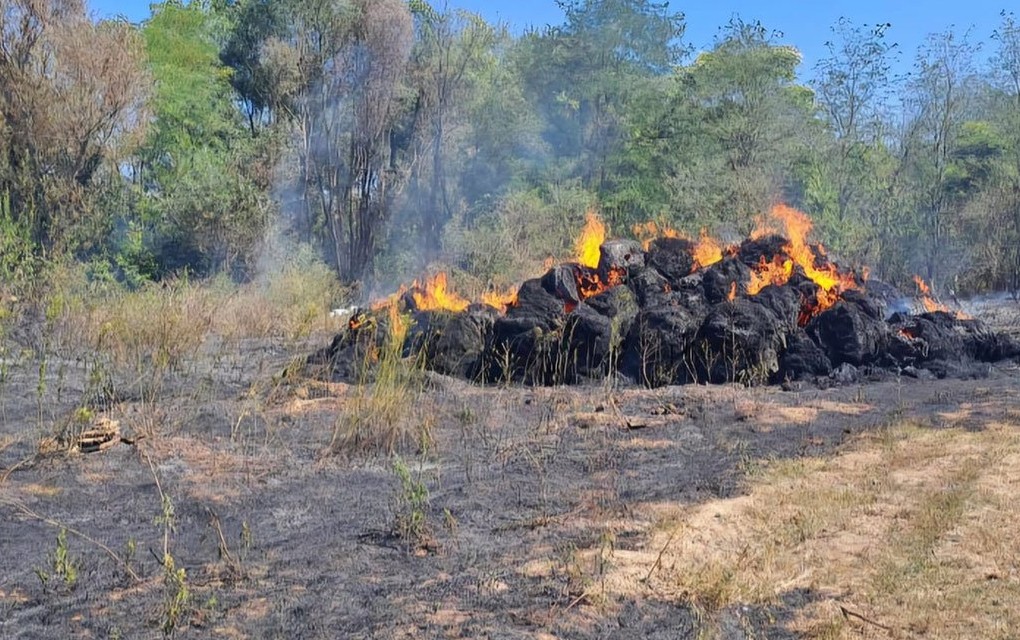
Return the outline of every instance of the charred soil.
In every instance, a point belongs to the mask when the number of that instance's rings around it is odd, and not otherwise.
[[[572,386],[528,387],[506,382],[487,386],[421,371],[405,411],[428,436],[397,445],[397,457],[367,448],[332,448],[338,427],[354,420],[361,385],[316,381],[294,373],[321,336],[299,345],[260,340],[233,344],[228,355],[211,344],[153,391],[109,393],[83,417],[80,408],[91,383],[76,362],[50,363],[41,397],[38,366],[28,355],[11,365],[4,382],[0,433],[0,635],[6,638],[159,637],[181,586],[167,579],[164,544],[185,576],[187,597],[172,633],[181,638],[412,638],[425,637],[572,638],[800,637],[802,613],[832,596],[816,585],[777,581],[769,598],[742,601],[662,586],[670,571],[684,570],[663,540],[676,522],[710,531],[714,506],[747,495],[762,470],[787,461],[831,457],[905,419],[931,430],[1017,428],[1020,414],[1020,375],[1013,364],[984,365],[977,380],[884,375],[880,381],[830,377],[828,385],[622,387],[611,379]],[[66,452],[68,418],[119,423],[121,443],[98,453]],[[65,551],[78,574],[70,582],[54,569],[60,529],[67,530]],[[904,329],[921,336],[945,330],[942,325],[912,320]],[[620,574],[640,557],[649,559],[623,589]],[[681,320],[649,314],[643,321],[653,326],[674,326]],[[605,300],[591,313],[625,309],[626,301]],[[801,358],[842,357],[868,345],[848,345],[844,354],[808,353]],[[579,318],[578,330],[598,335],[600,323]],[[724,320],[739,325],[748,313],[740,304]],[[457,330],[475,341],[479,328],[468,323]],[[961,348],[968,348],[968,334],[953,333]],[[56,450],[39,447],[59,432]],[[808,352],[810,327],[797,338]],[[506,326],[506,335],[521,340],[518,328]]]

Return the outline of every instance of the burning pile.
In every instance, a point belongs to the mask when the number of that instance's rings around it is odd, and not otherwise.
[[[1006,337],[989,331],[981,322],[952,313],[932,300],[923,281],[918,280],[924,313],[886,313],[887,305],[902,298],[893,288],[830,261],[822,245],[808,243],[811,221],[796,209],[777,205],[746,241],[726,246],[702,232],[697,240],[651,222],[633,229],[639,240],[606,240],[606,226],[591,212],[576,246],[576,261],[553,266],[541,277],[524,282],[516,292],[487,294],[481,303],[472,303],[449,290],[444,273],[427,282],[417,282],[350,319],[348,328],[309,361],[326,366],[334,378],[357,380],[385,342],[398,335],[403,356],[419,356],[429,370],[479,381],[521,381],[532,384],[560,384],[619,373],[647,386],[696,382],[766,383],[820,377],[854,380],[863,371],[892,371],[918,376],[965,375],[972,364],[1020,356],[1020,347]]]

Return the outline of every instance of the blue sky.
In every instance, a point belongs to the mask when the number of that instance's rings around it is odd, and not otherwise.
[[[900,45],[901,59],[898,69],[905,72],[912,62],[917,47],[929,33],[939,32],[953,26],[961,32],[972,28],[972,40],[985,42],[984,57],[995,45],[989,38],[998,23],[1000,11],[1011,6],[1008,0],[930,0],[922,5],[908,0],[831,0],[825,3],[814,0],[716,0],[712,2],[671,2],[671,7],[683,11],[687,17],[686,42],[697,50],[709,48],[718,29],[736,14],[746,21],[760,20],[766,27],[784,33],[783,42],[797,46],[805,56],[801,75],[808,76],[815,62],[825,54],[824,44],[830,35],[829,27],[842,16],[859,23],[892,22],[889,38]],[[449,0],[450,7],[462,7],[481,14],[490,21],[506,21],[516,31],[532,26],[560,23],[562,15],[553,0]],[[133,21],[144,19],[149,13],[149,0],[90,0],[90,7],[100,17],[123,14]]]

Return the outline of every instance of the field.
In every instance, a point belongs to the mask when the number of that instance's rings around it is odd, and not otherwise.
[[[1015,498],[1020,474],[1020,370],[1009,364],[992,367],[982,379],[922,381],[907,378],[828,388],[692,386],[647,390],[609,382],[573,387],[479,386],[414,370],[401,363],[372,387],[312,381],[298,367],[304,356],[327,343],[337,323],[316,306],[240,293],[220,294],[182,283],[96,304],[53,302],[36,315],[8,313],[0,354],[0,636],[7,638],[439,638],[454,637],[531,638],[1009,638],[1020,625],[1020,540],[1010,532],[1020,514]],[[119,424],[112,448],[88,454],[75,450],[90,429]],[[998,302],[979,311],[1000,327],[1016,328],[1012,302]]]

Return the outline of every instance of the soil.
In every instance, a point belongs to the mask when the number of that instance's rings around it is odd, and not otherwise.
[[[890,377],[828,387],[673,386],[650,390],[604,383],[570,387],[481,386],[430,373],[420,401],[431,418],[433,442],[427,451],[404,450],[401,459],[428,488],[427,537],[411,541],[394,535],[400,485],[390,456],[365,452],[327,454],[337,420],[345,420],[353,386],[304,380],[275,384],[286,367],[329,341],[327,336],[299,344],[259,341],[207,346],[206,354],[161,383],[157,395],[127,390],[103,407],[102,416],[119,422],[125,443],[91,454],[41,454],[39,445],[72,415],[89,385],[80,362],[52,360],[47,367],[46,390],[40,401],[38,360],[28,352],[9,367],[0,396],[0,638],[158,638],[165,602],[160,489],[170,498],[176,515],[169,546],[177,565],[185,567],[191,606],[175,635],[180,638],[689,638],[708,628],[720,638],[796,637],[787,625],[814,594],[802,590],[781,594],[770,608],[738,606],[706,616],[687,603],[648,593],[623,600],[604,591],[604,567],[588,561],[594,549],[611,564],[613,555],[645,550],[664,513],[742,494],[753,469],[774,459],[831,453],[856,435],[908,417],[935,428],[982,425],[1020,410],[1020,371],[1014,363],[987,365],[976,380],[932,380]],[[51,572],[60,526],[68,528],[68,547],[80,570],[73,586],[37,575]],[[135,579],[99,545],[122,557],[129,556]],[[996,309],[998,324],[1016,315]]]

